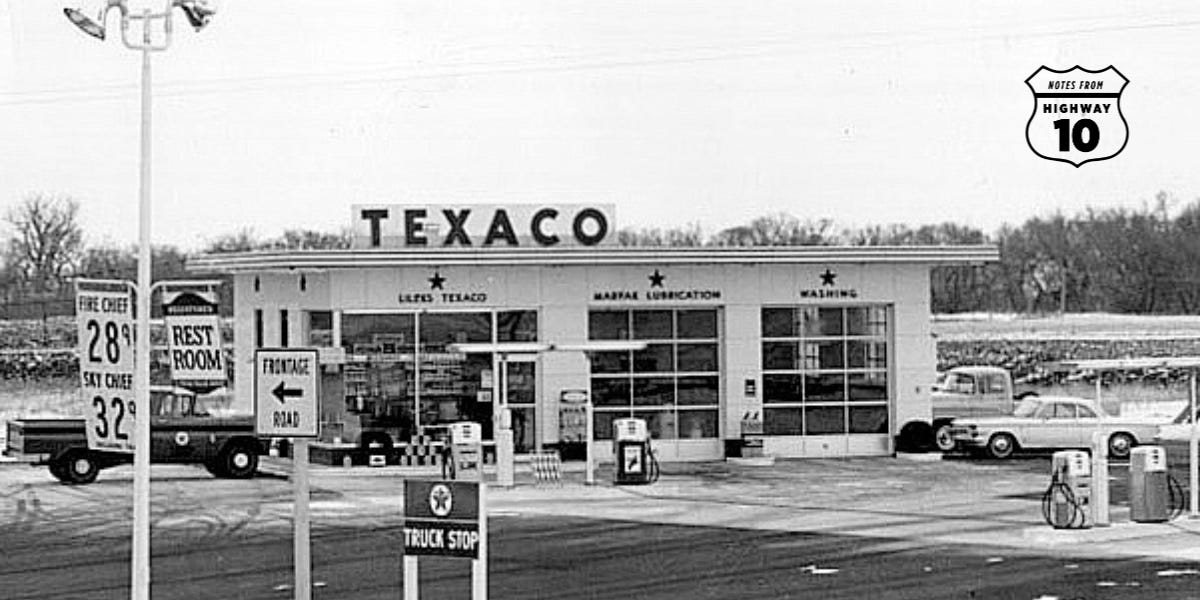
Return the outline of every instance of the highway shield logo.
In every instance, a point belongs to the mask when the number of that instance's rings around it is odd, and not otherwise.
[[[1034,96],[1034,111],[1027,124],[1026,135],[1028,144],[1035,154],[1049,160],[1066,162],[1078,167],[1090,162],[1112,158],[1123,150],[1128,140],[1128,125],[1121,111],[1120,102],[1122,92],[1129,81],[1113,65],[1095,72],[1078,66],[1062,71],[1042,66],[1025,81]]]

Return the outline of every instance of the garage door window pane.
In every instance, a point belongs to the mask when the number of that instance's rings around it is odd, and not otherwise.
[[[626,351],[618,351],[614,352],[597,352],[590,355],[592,374],[621,373],[629,373],[631,364],[630,357],[630,353]]]
[[[764,435],[800,435],[802,431],[802,425],[801,408],[764,408]]]
[[[851,406],[850,411],[850,433],[877,434],[886,434],[888,430],[887,406]]]
[[[629,315],[627,311],[594,311],[589,313],[589,340],[618,340],[629,339]]]
[[[677,312],[678,328],[678,338],[683,339],[717,339],[717,312],[713,310],[681,310]]]
[[[715,438],[717,434],[718,410],[688,410],[679,412],[679,434],[681,438],[695,439],[700,438]]]
[[[845,416],[845,407],[805,407],[805,435],[817,435],[840,434],[846,433]]]
[[[633,311],[633,323],[634,339],[644,340],[649,339],[670,339],[674,337],[673,319],[672,310],[651,310],[649,311]]]
[[[593,378],[591,387],[594,406],[631,406],[631,385],[628,378]]]
[[[763,338],[782,337],[791,337],[798,334],[795,321],[795,311],[791,308],[763,308],[761,322]]]
[[[849,391],[849,400],[854,401],[885,401],[888,396],[886,371],[867,373],[853,373],[848,375]]]
[[[845,400],[845,376],[841,374],[827,374],[823,375],[805,375],[805,401],[810,402],[829,402]]]
[[[717,353],[717,346],[714,342],[709,344],[679,344],[677,348],[678,358],[678,370],[682,372],[718,372]]]
[[[851,340],[847,343],[848,351],[848,366],[852,368],[885,369],[887,364],[887,343],[880,341]]]
[[[803,344],[804,360],[804,370],[818,370],[839,369],[844,367],[844,344],[839,341],[822,341],[820,342],[807,342]]]
[[[764,403],[798,403],[802,401],[802,376],[793,374],[764,374],[763,378],[764,396]]]
[[[796,342],[763,342],[763,366],[764,370],[799,370],[797,346]]]
[[[635,351],[634,356],[634,373],[661,373],[674,371],[674,347],[670,344],[649,344],[645,350]]]
[[[674,378],[668,377],[654,377],[648,378],[640,377],[634,379],[633,396],[634,404],[641,406],[664,405],[675,405]]]
[[[669,410],[663,410],[659,411],[634,411],[633,417],[644,419],[647,423],[647,428],[652,438],[658,440],[673,439],[677,439],[676,420],[676,415],[675,411]]]
[[[718,405],[719,391],[719,378],[715,376],[694,377],[679,377],[678,382],[678,404],[683,405]]]

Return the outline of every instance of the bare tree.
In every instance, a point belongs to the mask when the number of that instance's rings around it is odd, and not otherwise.
[[[26,196],[19,205],[10,209],[5,219],[12,228],[12,234],[9,240],[10,265],[22,286],[37,296],[58,291],[67,277],[73,275],[82,256],[82,230],[77,221],[79,202],[68,197],[35,193]]]

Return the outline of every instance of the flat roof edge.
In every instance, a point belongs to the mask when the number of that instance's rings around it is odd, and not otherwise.
[[[659,264],[726,264],[749,263],[775,264],[874,263],[913,263],[934,266],[995,262],[999,260],[999,249],[993,245],[967,246],[856,246],[651,248],[643,247],[548,249],[541,248],[493,250],[450,250],[374,249],[267,251],[204,255],[187,259],[187,270],[198,272],[238,272],[289,269],[332,269],[413,266],[455,266],[478,265],[517,266],[569,266]]]

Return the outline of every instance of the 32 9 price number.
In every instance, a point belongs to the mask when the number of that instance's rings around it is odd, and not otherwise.
[[[128,323],[121,324],[111,321],[107,321],[102,324],[97,319],[90,319],[85,323],[88,336],[86,358],[91,363],[98,363],[119,364],[121,360],[121,348],[131,346],[134,338],[132,328]]]
[[[96,422],[94,429],[96,436],[103,439],[108,439],[111,432],[116,440],[125,441],[129,440],[129,435],[122,430],[122,424],[127,414],[131,418],[136,416],[135,404],[132,400],[128,401],[119,397],[113,397],[107,400],[101,396],[94,396],[92,405],[96,412]]]

